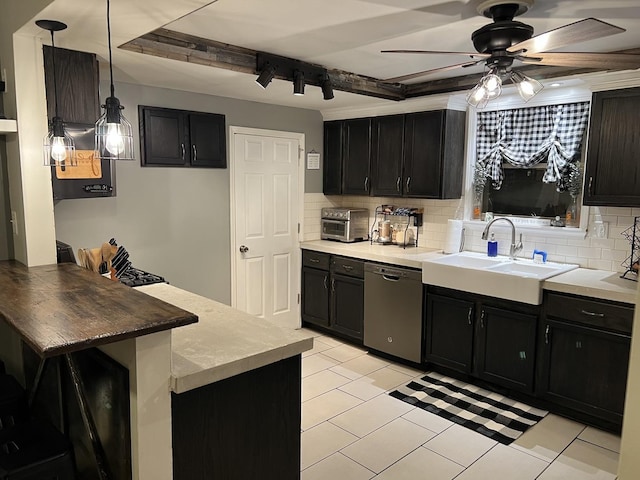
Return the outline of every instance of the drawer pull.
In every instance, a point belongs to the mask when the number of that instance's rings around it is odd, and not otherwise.
[[[343,268],[347,271],[352,271],[353,269],[353,267],[348,265],[342,265]]]
[[[486,311],[482,310],[481,315],[481,328],[484,328],[484,322],[485,312]]]
[[[468,324],[471,325],[472,325],[472,307],[469,307],[468,314]]]
[[[327,281],[329,276],[325,275],[323,281],[325,290],[329,289],[328,288]]]
[[[398,177],[397,180],[396,185],[396,189],[399,193],[400,192],[401,178],[402,177]]]
[[[334,292],[335,292],[335,278],[332,278],[331,283],[331,291]]]
[[[315,258],[311,258],[308,260],[312,263],[319,263],[320,261],[320,260]]]
[[[587,311],[583,309],[581,312],[582,314],[593,317],[604,318],[605,316],[605,314],[604,313],[600,313]]]

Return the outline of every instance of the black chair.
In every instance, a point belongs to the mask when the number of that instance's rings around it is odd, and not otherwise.
[[[0,480],[75,480],[76,476],[71,446],[67,438],[49,423],[31,419],[25,422],[0,432]]]

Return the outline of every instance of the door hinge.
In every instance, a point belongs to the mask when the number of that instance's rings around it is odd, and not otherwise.
[[[297,233],[300,234],[300,223],[298,223],[297,226]]]
[[[298,293],[297,296],[297,302],[299,306],[301,299],[300,293]]]
[[[303,158],[303,151],[304,151],[302,147],[299,146],[298,151],[299,149],[299,160],[302,160]]]

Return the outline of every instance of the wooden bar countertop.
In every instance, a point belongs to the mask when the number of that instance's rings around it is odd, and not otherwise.
[[[198,321],[198,317],[192,313],[164,302],[72,263],[55,264],[28,268],[17,261],[0,261],[0,319],[6,321],[38,355],[44,358],[63,354],[194,323]]]

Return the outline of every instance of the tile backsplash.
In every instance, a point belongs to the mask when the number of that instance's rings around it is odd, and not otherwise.
[[[635,215],[640,217],[640,208],[602,207],[589,207],[589,228],[585,239],[573,232],[564,236],[561,230],[550,234],[523,229],[524,248],[520,256],[530,258],[534,249],[547,251],[549,261],[578,264],[582,267],[618,272],[623,272],[625,268],[622,264],[631,254],[629,241],[621,234],[633,225]],[[401,207],[411,207],[424,208],[423,226],[419,228],[419,246],[429,248],[442,249],[444,245],[448,219],[455,218],[457,210],[464,200],[405,199],[359,196],[326,196],[321,193],[306,193],[305,198],[304,228],[303,237],[305,241],[320,239],[320,212],[322,207],[346,207],[367,208],[371,213],[369,225],[373,225],[375,208],[380,205],[389,204]],[[486,251],[486,241],[481,239],[482,226],[466,226],[465,231],[465,250],[482,252]],[[508,247],[510,243],[510,234],[507,229],[496,229],[496,237],[499,243],[499,254],[508,254]],[[596,238],[594,233],[596,222],[606,222],[608,226],[607,238]]]

